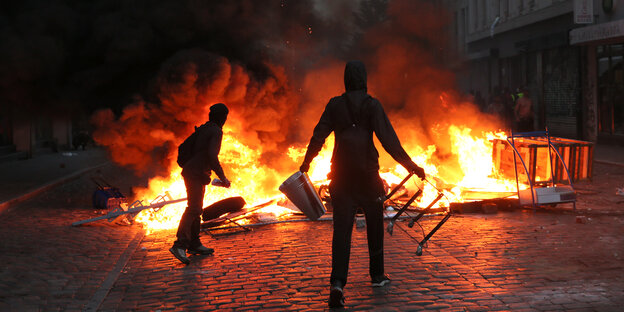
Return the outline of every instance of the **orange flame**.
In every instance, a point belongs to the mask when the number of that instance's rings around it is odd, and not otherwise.
[[[472,191],[503,192],[516,192],[516,182],[503,179],[495,170],[492,158],[493,138],[506,139],[504,132],[483,132],[478,135],[472,135],[473,130],[467,127],[452,125],[447,130],[452,146],[452,152],[457,158],[457,166],[451,170],[440,171],[435,161],[436,145],[429,145],[425,150],[414,144],[406,144],[413,147],[407,150],[408,154],[413,155],[414,162],[425,169],[428,176],[428,183],[415,179],[405,185],[408,192],[413,194],[419,188],[423,188],[423,195],[415,205],[421,207],[427,206],[438,194],[438,190],[444,193],[446,199],[438,201],[437,207],[448,207],[450,202],[462,202],[470,199],[467,194]],[[305,154],[305,148],[290,147],[286,152],[293,164],[275,164],[274,168],[261,164],[262,146],[252,147],[242,144],[235,136],[241,123],[233,122],[225,126],[220,161],[233,185],[228,189],[211,186],[207,186],[204,201],[205,206],[227,197],[242,196],[248,203],[248,207],[274,199],[283,199],[283,195],[277,190],[279,185],[289,175],[278,172],[276,168],[290,167],[294,168],[300,164]],[[156,230],[176,228],[185,208],[185,202],[166,206],[156,212],[149,210],[142,211],[135,220],[143,224],[149,233]],[[138,198],[153,198],[166,192],[174,199],[187,197],[180,169],[176,167],[167,178],[151,178],[148,187],[137,193]],[[326,184],[334,141],[334,137],[330,136],[322,150],[312,163],[309,176],[316,185]],[[399,164],[391,168],[382,168],[379,173],[389,186],[397,185],[408,172]],[[265,215],[271,214],[276,218],[292,213],[292,209],[273,204],[254,212]]]
[[[277,185],[286,178],[274,169],[267,166],[261,166],[259,160],[263,152],[261,146],[252,148],[241,143],[234,135],[239,132],[235,129],[237,122],[233,125],[225,125],[221,151],[219,157],[228,177],[231,181],[231,188],[208,186],[204,197],[204,207],[227,197],[242,196],[250,207],[265,202],[272,198],[279,197],[281,193],[277,189]],[[156,212],[149,210],[144,210],[139,213],[135,220],[143,224],[149,233],[156,230],[177,228],[178,224],[186,206],[184,202],[168,205]],[[174,199],[187,197],[180,167],[172,163],[172,167],[176,169],[170,173],[169,178],[158,177],[150,180],[147,188],[137,191],[137,198],[154,198],[167,192]],[[270,213],[277,217],[290,213],[291,209],[275,205],[271,205],[255,211],[257,213]]]

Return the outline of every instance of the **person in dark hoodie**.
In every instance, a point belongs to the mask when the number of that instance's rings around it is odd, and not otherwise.
[[[183,214],[176,234],[177,239],[169,250],[176,258],[185,264],[191,263],[186,253],[208,255],[213,253],[214,249],[203,246],[199,238],[202,211],[205,188],[211,181],[211,170],[215,173],[221,181],[220,186],[230,187],[230,182],[226,177],[220,164],[218,157],[220,150],[223,133],[222,128],[226,121],[229,110],[222,102],[210,106],[209,121],[196,129],[197,137],[193,149],[193,155],[183,166],[182,174],[187,192],[187,206]]]
[[[343,289],[347,281],[353,223],[357,209],[361,208],[365,213],[369,254],[369,270],[372,286],[379,287],[389,284],[390,280],[384,271],[383,240],[383,203],[377,200],[385,191],[379,173],[378,153],[373,143],[373,132],[377,136],[384,149],[398,162],[409,171],[424,179],[425,171],[413,162],[402,146],[380,102],[367,93],[367,76],[364,64],[360,61],[348,61],[344,74],[345,93],[330,100],[313,132],[300,171],[307,172],[311,162],[318,154],[330,133],[335,132],[335,143],[331,163],[330,182],[329,186],[333,211],[332,265],[330,280],[329,307],[344,307]]]

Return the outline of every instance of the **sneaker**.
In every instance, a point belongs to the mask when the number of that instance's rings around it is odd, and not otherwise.
[[[328,301],[330,309],[331,308],[343,308],[345,303],[345,299],[343,294],[343,290],[341,286],[342,285],[337,284],[333,285],[330,289],[329,302]]]
[[[391,281],[389,277],[385,274],[383,275],[381,275],[373,277],[371,282],[373,287],[382,287],[390,283]]]
[[[185,264],[189,264],[190,263],[190,259],[187,257],[185,252],[183,248],[173,247],[168,250],[178,259],[178,260]]]
[[[189,248],[187,251],[188,253],[198,255],[210,255],[214,253],[214,249],[206,247],[202,245],[199,246],[194,248]]]

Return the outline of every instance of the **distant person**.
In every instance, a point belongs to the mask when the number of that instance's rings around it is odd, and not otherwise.
[[[474,103],[478,106],[480,111],[484,111],[486,109],[485,100],[482,95],[480,91],[476,91],[476,93],[474,97]]]
[[[218,157],[220,150],[223,133],[222,128],[226,121],[229,111],[225,104],[219,103],[210,106],[209,121],[196,129],[197,135],[192,151],[192,157],[182,165],[182,172],[187,194],[187,206],[180,221],[176,235],[177,239],[169,250],[175,257],[185,264],[189,264],[191,260],[187,257],[186,252],[192,254],[211,255],[215,249],[204,247],[199,237],[204,194],[206,185],[211,183],[211,170],[219,177],[222,186],[229,187],[230,183],[223,171]]]
[[[494,116],[504,124],[506,124],[505,115],[505,109],[501,96],[497,94],[497,95],[492,96],[490,102],[487,107],[485,112]]]
[[[505,87],[502,93],[501,97],[504,108],[504,117],[507,131],[515,128],[514,122],[515,116],[514,118],[514,113],[515,101],[514,96],[509,88]]]
[[[466,102],[472,103],[476,103],[475,101],[475,97],[474,92],[475,91],[471,90],[469,92],[463,95],[463,101]]]
[[[77,150],[81,146],[82,150],[86,150],[86,146],[87,146],[91,139],[91,138],[88,132],[83,130],[84,131],[80,131],[73,136],[72,144],[75,150]]]
[[[516,132],[529,132],[534,130],[533,123],[534,125],[533,110],[533,105],[532,101],[528,95],[528,91],[526,89],[522,89],[517,95],[516,106],[515,104],[514,112],[516,127]]]
[[[312,161],[318,154],[328,136],[334,131],[335,141],[332,157],[329,188],[333,210],[332,267],[330,282],[329,307],[334,308],[344,307],[343,288],[347,282],[353,224],[357,209],[362,208],[366,218],[369,258],[369,270],[372,286],[382,287],[391,281],[384,271],[383,238],[383,203],[378,200],[385,192],[379,173],[378,153],[373,143],[373,133],[377,136],[384,149],[397,161],[409,171],[414,173],[421,178],[425,178],[425,171],[413,162],[402,146],[380,102],[367,93],[367,76],[364,64],[359,61],[351,61],[346,64],[344,75],[345,93],[330,100],[313,132],[300,171],[307,172]]]
[[[505,97],[500,87],[494,86],[492,96],[490,96],[490,100],[486,108],[485,112],[496,117],[496,119],[500,122],[503,129],[507,129],[508,125],[507,126],[506,110],[503,97]]]

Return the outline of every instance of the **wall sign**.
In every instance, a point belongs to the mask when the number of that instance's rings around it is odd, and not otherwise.
[[[592,24],[594,21],[593,0],[574,0],[574,24]]]
[[[624,40],[624,19],[620,19],[612,22],[598,24],[572,29],[569,33],[569,40],[571,45],[578,44],[590,44],[593,42],[610,39],[621,38]]]

